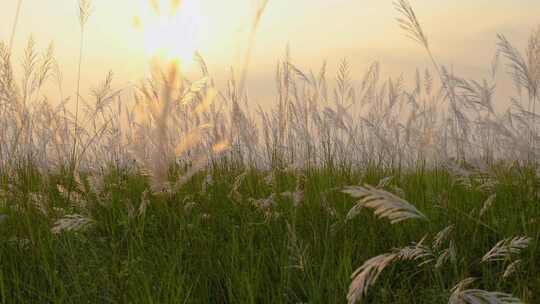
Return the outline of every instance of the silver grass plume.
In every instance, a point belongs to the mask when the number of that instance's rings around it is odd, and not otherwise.
[[[58,234],[65,231],[73,231],[75,232],[84,230],[88,228],[96,222],[92,219],[80,214],[69,214],[60,219],[55,222],[53,227],[50,231],[54,234]]]
[[[503,278],[506,279],[510,277],[515,273],[519,270],[518,269],[522,263],[522,259],[521,261],[520,259],[513,262],[507,266],[503,274]]]
[[[532,240],[531,238],[527,237],[519,236],[521,237],[508,238],[500,241],[488,252],[483,256],[481,261],[484,263],[487,262],[500,261],[510,259],[512,256],[517,255],[523,250],[527,248]]]
[[[404,0],[398,0],[394,2],[394,7],[402,16],[397,19],[399,25],[406,33],[408,37],[420,44],[425,48],[429,48],[428,39],[424,33],[419,21],[411,5],[408,1]]]
[[[414,242],[410,245],[397,250],[396,251],[400,260],[404,260],[415,261],[419,262],[418,267],[420,267],[431,263],[435,261],[435,254],[430,246],[424,244],[427,236],[423,237],[418,243]]]
[[[505,36],[498,34],[498,46],[501,53],[509,62],[508,66],[510,70],[509,72],[513,78],[516,85],[526,89],[531,97],[536,97],[538,92],[538,79],[537,79],[534,71],[534,67],[529,66],[528,62],[521,54],[509,41]]]
[[[469,286],[477,279],[473,278],[466,278],[460,282],[451,289],[452,293],[449,299],[448,303],[451,304],[515,304],[524,303],[518,298],[517,298],[510,294],[499,292],[491,291],[487,291],[479,289],[465,289]]]
[[[368,290],[376,281],[384,269],[399,258],[399,254],[395,253],[386,253],[372,258],[367,261],[354,272],[351,277],[353,280],[350,285],[347,297],[348,303],[352,304],[361,301],[366,295]]]
[[[368,260],[361,266],[352,273],[351,277],[352,281],[349,287],[347,298],[350,304],[363,301],[362,300],[367,294],[370,287],[374,285],[385,268],[395,262],[402,261],[414,261],[418,263],[417,267],[420,267],[435,261],[435,255],[430,247],[424,244],[426,237],[424,237],[420,242],[404,247],[395,249],[390,252],[379,255]]]
[[[434,239],[433,243],[433,247],[438,249],[439,248],[442,246],[443,242],[444,242],[448,239],[450,234],[454,231],[455,227],[454,225],[450,225],[448,226],[439,232],[437,234]]]
[[[374,214],[379,218],[386,218],[390,220],[392,225],[410,219],[420,219],[427,220],[427,217],[413,206],[412,204],[389,192],[367,185],[363,186],[348,186],[341,192],[348,194],[353,197],[360,199],[355,206],[351,209],[347,215],[347,219],[352,219],[360,212],[362,208],[369,208],[374,210]]]
[[[84,27],[88,21],[89,18],[92,13],[93,9],[92,1],[90,0],[80,0],[78,4],[79,10],[79,21],[81,28],[85,28]]]

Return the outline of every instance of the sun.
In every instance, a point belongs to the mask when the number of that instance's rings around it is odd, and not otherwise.
[[[200,0],[139,0],[140,4],[140,12],[138,16],[134,17],[134,25],[142,34],[143,44],[145,53],[150,59],[155,60],[180,63],[183,66],[189,65],[193,60],[193,56],[200,47],[202,39],[200,34],[204,19],[201,13]]]

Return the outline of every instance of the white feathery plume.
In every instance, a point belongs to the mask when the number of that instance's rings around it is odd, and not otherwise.
[[[509,258],[513,255],[519,254],[522,250],[527,248],[532,240],[530,237],[520,237],[508,238],[500,241],[488,252],[484,255],[481,261],[483,262],[489,262],[505,260]]]
[[[433,243],[433,247],[437,249],[441,247],[444,241],[446,241],[451,233],[454,231],[455,226],[454,225],[450,225],[448,226],[439,232],[437,234],[434,239]]]
[[[505,270],[504,275],[503,273],[503,278],[506,279],[513,275],[518,269],[522,262],[522,260],[517,260],[508,265],[508,266]]]
[[[422,219],[427,220],[426,216],[423,214],[412,205],[399,197],[389,192],[379,189],[377,189],[369,185],[363,186],[347,186],[343,192],[355,198],[361,198],[358,202],[349,212],[346,219],[351,219],[357,215],[363,207],[373,209],[376,216],[380,218],[388,218],[392,224],[398,223],[410,219]]]
[[[372,286],[385,268],[400,257],[398,253],[386,253],[372,258],[367,261],[354,272],[351,277],[353,280],[349,288],[347,299],[350,304],[360,301],[365,297],[370,286]]]
[[[418,265],[420,267],[435,261],[435,256],[431,248],[423,244],[427,238],[425,236],[419,243],[413,243],[409,246],[392,250],[392,252],[379,255],[368,260],[353,273],[351,277],[353,280],[350,285],[348,295],[347,294],[348,303],[355,303],[362,300],[366,295],[368,290],[376,281],[384,269],[392,263],[399,261],[421,261]]]
[[[90,226],[96,222],[92,219],[79,214],[69,214],[60,219],[56,221],[51,231],[54,234],[58,234],[64,231],[80,231],[86,229]]]
[[[435,260],[435,254],[429,246],[423,244],[426,238],[425,236],[420,242],[416,243],[412,243],[412,245],[401,248],[396,250],[396,253],[398,253],[400,260],[418,261],[421,260],[421,262],[417,265],[420,267],[430,263]]]
[[[466,278],[460,282],[452,289],[452,293],[449,299],[449,304],[513,304],[524,303],[519,299],[510,294],[499,292],[487,291],[479,289],[465,289],[469,286],[477,279],[473,278]]]

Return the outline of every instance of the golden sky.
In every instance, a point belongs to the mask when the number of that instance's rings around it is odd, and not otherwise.
[[[396,14],[390,0],[269,0],[268,6],[259,28],[253,52],[248,87],[264,95],[274,91],[274,68],[276,61],[283,56],[286,45],[290,45],[293,61],[306,70],[318,68],[325,59],[333,67],[344,57],[351,62],[354,75],[359,78],[371,62],[380,61],[387,76],[403,75],[411,79],[416,67],[425,68],[428,63],[421,49],[403,35],[395,21]],[[495,47],[497,33],[505,34],[520,49],[524,48],[529,31],[539,24],[540,0],[410,0],[429,38],[435,54],[441,63],[451,65],[458,74],[473,77],[482,77],[487,75]],[[119,86],[135,82],[143,76],[148,62],[141,32],[134,27],[134,17],[141,15],[140,0],[93,0],[94,12],[87,26],[83,67],[83,81],[87,89],[104,77],[110,69],[114,72]],[[246,47],[251,22],[255,11],[261,0],[183,0],[198,5],[196,46],[207,62],[218,83],[223,82],[230,66],[238,66]],[[65,88],[73,88],[79,42],[78,8],[76,0],[23,0],[22,10],[14,46],[16,58],[21,56],[26,41],[32,33],[39,47],[45,48],[50,41],[54,42],[58,59],[64,74]],[[18,0],[0,0],[0,40],[8,41]]]

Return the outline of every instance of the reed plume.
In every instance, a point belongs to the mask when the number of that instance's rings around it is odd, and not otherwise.
[[[380,218],[386,218],[390,220],[391,224],[395,224],[410,219],[422,219],[427,220],[426,216],[419,211],[412,205],[406,201],[391,193],[383,190],[378,189],[368,185],[362,186],[350,186],[345,188],[343,192],[355,198],[359,198],[360,199],[355,206],[351,209],[347,215],[348,220],[354,217],[359,213],[362,208],[368,208],[373,209],[376,216]]]

